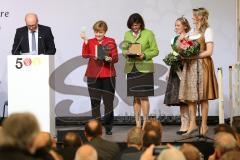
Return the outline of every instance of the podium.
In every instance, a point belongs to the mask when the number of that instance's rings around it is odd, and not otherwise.
[[[54,114],[55,96],[53,91],[49,85],[49,79],[50,75],[54,68],[54,56],[44,55],[9,55],[8,58],[8,114],[16,112],[30,112],[36,116],[40,126],[40,129],[43,131],[49,132],[53,135],[55,135],[55,112]]]

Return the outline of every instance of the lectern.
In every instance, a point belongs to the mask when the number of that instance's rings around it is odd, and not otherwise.
[[[40,125],[41,130],[49,132],[53,135],[55,135],[55,112],[54,114],[55,97],[54,93],[49,84],[49,79],[50,75],[54,68],[54,56],[44,55],[9,55],[8,58],[8,113],[10,114],[16,112],[29,112],[34,114],[37,118]]]

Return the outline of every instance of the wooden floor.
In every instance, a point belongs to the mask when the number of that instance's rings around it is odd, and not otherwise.
[[[127,133],[130,128],[134,126],[130,126],[132,125],[125,126],[117,125],[119,126],[114,126],[112,132],[113,130],[113,135],[105,135],[105,132],[103,132],[103,138],[104,138],[111,141],[118,142],[126,142]],[[162,142],[175,142],[179,140],[187,137],[177,135],[176,132],[179,128],[179,126],[173,125],[169,125],[167,126],[163,126],[163,133]],[[57,127],[57,131],[78,130],[84,130],[84,127],[82,126],[65,126],[63,127]],[[214,128],[217,126],[208,126],[209,129],[208,130],[207,137],[212,138],[213,138],[214,132]],[[180,142],[192,142],[197,140],[197,138],[193,138]],[[198,130],[191,135],[192,136],[198,135]]]

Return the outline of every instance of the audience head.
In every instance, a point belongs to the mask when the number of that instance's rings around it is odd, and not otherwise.
[[[143,147],[146,148],[150,146],[152,144],[157,145],[155,146],[159,146],[161,143],[161,137],[159,133],[155,130],[148,130],[144,132],[143,139]]]
[[[133,32],[137,32],[141,30],[144,30],[145,26],[144,21],[141,15],[137,13],[133,13],[135,14],[130,15],[128,19],[127,24],[128,28],[132,30]]]
[[[237,149],[238,145],[237,147],[237,142],[235,138],[234,138],[232,134],[224,132],[220,132],[216,134],[214,138],[215,154],[218,159],[225,153],[229,151]]]
[[[75,160],[97,160],[98,156],[97,155],[97,151],[90,145],[86,144],[82,146],[77,150],[75,158]]]
[[[134,145],[138,146],[139,148],[140,149],[143,143],[142,140],[143,142],[143,132],[141,128],[137,127],[134,127],[130,129],[127,136],[127,143],[129,146]]]
[[[163,150],[159,156],[158,155],[157,160],[186,160],[183,153],[177,149],[173,148],[171,148]]]
[[[159,135],[161,140],[162,136],[163,128],[161,122],[155,118],[151,118],[153,119],[149,119],[146,123],[144,129],[145,133],[146,132],[149,130],[156,130],[156,131]]]
[[[36,14],[34,13],[27,13],[25,17],[25,19],[26,25],[31,32],[37,31],[36,30],[38,26],[38,18]]]
[[[89,141],[90,140],[91,140],[102,135],[102,126],[100,122],[97,120],[93,119],[89,121],[88,121],[85,126],[85,135]]]
[[[201,154],[199,150],[194,146],[190,144],[185,144],[187,143],[183,144],[180,148],[180,150],[184,155],[186,159],[187,160],[201,160]]]
[[[220,124],[214,129],[214,133],[216,134],[220,132],[225,132],[230,134],[233,135],[234,138],[237,139],[236,134],[234,130],[230,125],[224,124]]]
[[[8,145],[16,147],[21,149],[30,151],[31,152],[35,152],[34,143],[34,141],[36,137],[39,133],[40,131],[39,126],[37,120],[34,115],[33,115],[30,113],[13,113],[15,114],[11,114],[3,123],[2,128],[2,133],[4,137],[4,140],[3,145]]]
[[[239,160],[240,156],[240,151],[230,151],[226,153],[219,159],[222,160]]]
[[[67,147],[77,147],[77,148],[81,146],[82,142],[80,136],[77,134],[73,132],[69,132],[67,133],[66,133],[63,139],[63,144],[64,148]]]

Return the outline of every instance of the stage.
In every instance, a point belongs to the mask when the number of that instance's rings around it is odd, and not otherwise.
[[[113,135],[106,135],[104,131],[103,134],[103,138],[111,141],[118,142],[123,143],[121,142],[126,142],[127,133],[130,128],[135,126],[133,125],[115,125],[113,128]],[[163,133],[162,142],[167,143],[171,143],[178,142],[179,139],[186,138],[186,137],[178,135],[176,133],[179,128],[179,126],[177,125],[166,125],[164,126],[163,127]],[[80,132],[84,130],[84,126],[57,126],[56,131],[57,129],[57,133],[61,132],[74,131],[80,131]],[[213,138],[214,134],[214,129],[216,126],[214,125],[210,125],[212,126],[208,126],[209,128],[207,135],[209,138]],[[198,140],[195,138],[181,142],[192,142]],[[198,133],[199,132],[194,132],[191,136],[197,135]]]

